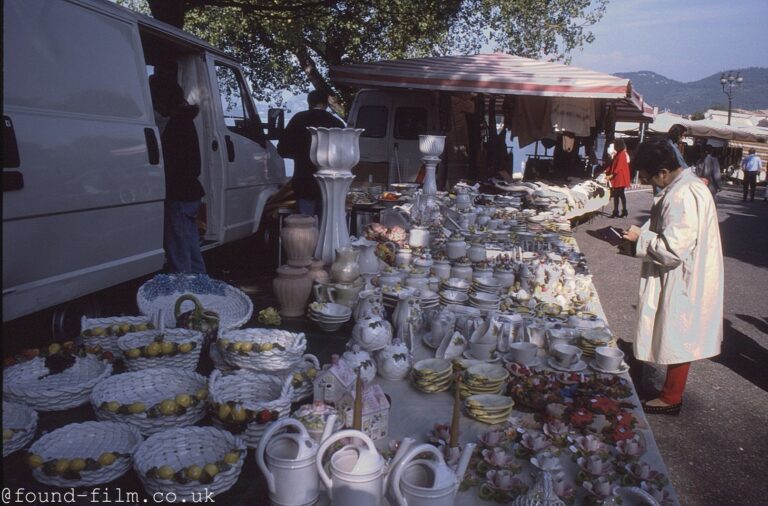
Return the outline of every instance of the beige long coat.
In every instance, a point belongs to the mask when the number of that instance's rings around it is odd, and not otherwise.
[[[638,359],[659,364],[673,364],[711,357],[720,354],[722,335],[724,279],[722,252],[718,221],[712,194],[692,171],[683,171],[681,175],[655,197],[649,221],[644,224],[637,245],[637,256],[643,259],[639,293],[638,320],[633,351]]]

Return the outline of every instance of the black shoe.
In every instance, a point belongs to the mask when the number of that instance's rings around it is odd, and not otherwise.
[[[621,214],[621,217],[627,217],[628,215],[628,211],[625,209],[624,209]]]
[[[665,406],[649,406],[646,402],[642,402],[642,408],[646,414],[662,414],[666,415],[679,416],[682,406],[682,402],[676,404]]]

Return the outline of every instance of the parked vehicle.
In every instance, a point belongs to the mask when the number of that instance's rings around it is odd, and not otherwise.
[[[185,32],[104,0],[8,0],[4,1],[3,144],[3,322],[160,270],[164,263],[163,234],[164,169],[159,130],[155,120],[148,80],[156,65],[171,59],[178,64],[178,81],[188,101],[201,107],[196,122],[202,161],[201,183],[204,187],[204,250],[251,235],[258,229],[265,203],[285,180],[284,163],[269,140],[279,137],[279,127],[266,136],[238,62],[222,51]],[[270,114],[270,124],[281,125],[281,117]]]

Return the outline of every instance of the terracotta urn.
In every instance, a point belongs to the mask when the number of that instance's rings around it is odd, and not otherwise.
[[[277,277],[273,282],[273,289],[279,304],[281,316],[290,317],[302,316],[304,314],[309,297],[312,290],[312,281],[309,275],[308,269],[301,267],[294,267],[287,265],[282,265],[277,270]]]
[[[284,219],[281,234],[281,238],[286,252],[287,262],[288,265],[299,267],[305,267],[310,265],[312,261],[312,257],[316,246],[319,234],[315,217],[301,214],[292,214]]]

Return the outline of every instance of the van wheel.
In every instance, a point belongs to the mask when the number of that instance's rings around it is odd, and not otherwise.
[[[96,298],[89,298],[87,299],[81,299],[69,302],[60,306],[55,309],[51,318],[51,333],[55,341],[71,340],[79,336],[81,328],[81,321],[82,315],[91,318],[104,316],[104,307]]]

